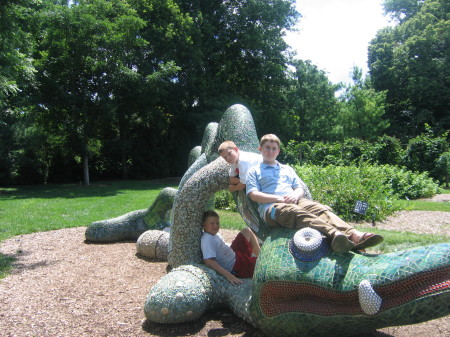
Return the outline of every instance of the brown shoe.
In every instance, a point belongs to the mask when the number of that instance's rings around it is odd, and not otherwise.
[[[353,242],[355,243],[354,250],[364,249],[370,247],[380,244],[384,239],[382,235],[367,232],[366,233],[362,233],[364,234],[358,237],[354,238],[353,237],[354,235],[351,236]]]
[[[339,253],[349,252],[351,250],[355,248],[355,245],[348,237],[341,233],[339,233],[334,236],[331,243],[331,248],[334,252]]]

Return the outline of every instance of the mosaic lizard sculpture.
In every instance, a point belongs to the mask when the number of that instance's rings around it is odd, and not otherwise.
[[[345,336],[372,331],[387,326],[412,324],[448,315],[450,311],[450,243],[420,247],[400,252],[374,256],[357,253],[336,254],[329,249],[329,241],[313,230],[298,231],[282,228],[270,228],[258,218],[253,203],[241,192],[235,195],[239,211],[245,221],[264,242],[256,267],[253,279],[246,279],[243,285],[235,286],[203,264],[200,250],[201,216],[215,192],[228,187],[227,164],[220,158],[215,159],[213,152],[223,139],[233,139],[241,149],[254,152],[258,143],[250,113],[243,106],[233,106],[227,110],[219,124],[210,126],[206,144],[202,144],[202,153],[190,168],[180,184],[180,188],[169,198],[173,205],[163,207],[163,197],[158,200],[147,210],[134,212],[119,218],[91,225],[86,232],[86,238],[92,237],[109,240],[120,238],[136,238],[138,232],[159,226],[148,223],[158,218],[166,220],[170,212],[172,224],[168,262],[174,269],[162,278],[149,292],[144,307],[145,316],[152,321],[162,323],[177,323],[195,320],[207,310],[222,305],[230,307],[237,315],[271,336],[309,335],[314,336]]]

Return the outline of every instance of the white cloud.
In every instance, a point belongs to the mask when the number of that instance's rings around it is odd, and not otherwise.
[[[303,15],[298,25],[299,31],[294,33],[288,33],[286,40],[298,53],[298,58],[305,60],[309,59],[321,69],[327,72],[329,78],[333,83],[342,82],[350,82],[352,69],[355,65],[367,72],[367,50],[369,43],[375,36],[378,30],[389,25],[388,18],[384,17],[381,5],[384,0],[297,0],[297,10]]]

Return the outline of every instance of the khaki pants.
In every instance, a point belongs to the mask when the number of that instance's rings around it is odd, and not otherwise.
[[[265,215],[265,221],[272,226],[281,226],[289,228],[296,228],[300,229],[306,227],[314,228],[328,237],[334,237],[336,231],[339,231],[349,237],[355,229],[333,213],[331,207],[303,198],[299,200],[297,204],[275,203],[269,208]]]

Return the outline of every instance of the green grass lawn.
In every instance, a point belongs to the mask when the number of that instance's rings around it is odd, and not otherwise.
[[[0,241],[19,235],[71,227],[87,226],[92,222],[116,217],[136,210],[148,208],[156,198],[161,190],[166,187],[177,187],[177,182],[173,180],[149,181],[138,181],[128,180],[122,181],[97,182],[89,186],[73,184],[64,184],[29,186],[21,186],[6,188],[0,187]],[[374,228],[374,231],[384,235],[386,241],[378,248],[384,252],[399,250],[415,246],[448,241],[448,237],[378,230]],[[405,209],[440,211],[450,212],[450,204],[410,200],[402,202]],[[239,230],[246,225],[239,214],[235,212],[219,210],[222,228]],[[12,260],[0,254],[0,278],[7,272]]]
[[[135,210],[144,209],[149,207],[164,187],[177,187],[177,184],[170,185],[164,181],[159,182],[149,181],[127,181],[98,182],[88,186],[68,184],[29,186],[21,186],[10,188],[0,188],[0,241],[12,236],[50,230],[72,227],[86,226],[95,221],[116,217]]]
[[[400,200],[401,207],[406,210],[431,211],[435,211],[450,212],[450,203],[448,202],[435,202],[431,201],[415,200]]]

